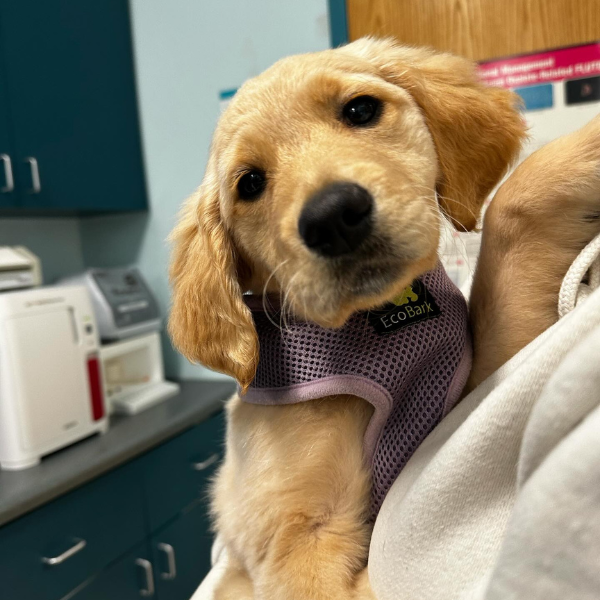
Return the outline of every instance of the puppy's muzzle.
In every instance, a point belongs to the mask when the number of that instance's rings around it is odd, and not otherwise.
[[[299,232],[306,246],[313,251],[324,257],[336,257],[354,252],[371,234],[373,227],[373,215],[374,201],[369,192],[358,184],[347,182],[334,182],[320,189],[311,197],[302,211],[299,221]]]

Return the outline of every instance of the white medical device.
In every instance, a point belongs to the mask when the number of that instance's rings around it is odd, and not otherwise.
[[[18,289],[23,289],[42,285],[42,275],[40,261],[37,256],[32,253],[26,248],[22,246],[0,246],[0,292]]]
[[[79,284],[86,285],[91,297],[99,329],[99,335],[103,342],[123,339],[159,330],[161,325],[160,313],[157,302],[138,269],[134,267],[125,268],[92,268],[77,276],[66,279],[63,283],[68,284]]]
[[[18,470],[37,464],[43,456],[94,433],[107,431],[108,423],[104,400],[98,336],[92,307],[86,288],[79,287],[46,287],[0,294],[0,466],[4,469]]]
[[[158,304],[138,269],[134,267],[118,267],[114,268],[92,268],[79,275],[65,280],[66,284],[76,282],[86,285],[90,293],[102,343],[100,355],[103,364],[104,384],[109,412],[135,414],[177,393],[181,386],[165,380],[159,331],[162,326]]]
[[[111,412],[127,414],[135,414],[165,399],[178,393],[180,386],[174,382],[165,381],[159,332],[154,332],[142,336],[138,336],[125,340],[102,346],[100,350],[100,354],[103,365],[104,381],[104,387],[109,408]]]

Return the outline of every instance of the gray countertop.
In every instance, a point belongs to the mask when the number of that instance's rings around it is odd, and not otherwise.
[[[225,381],[181,382],[181,390],[179,394],[134,416],[112,416],[108,433],[101,435],[96,435],[44,458],[40,465],[20,471],[0,471],[0,526],[99,476],[147,451],[164,441],[205,420],[220,409],[226,399],[235,392],[235,384]]]

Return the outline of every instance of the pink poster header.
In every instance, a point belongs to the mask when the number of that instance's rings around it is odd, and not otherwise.
[[[481,63],[479,67],[479,75],[487,84],[506,88],[512,88],[593,76],[600,74],[600,43],[594,43],[581,46],[556,50],[501,60]]]

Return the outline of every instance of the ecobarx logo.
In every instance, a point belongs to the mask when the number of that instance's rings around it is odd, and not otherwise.
[[[403,291],[403,293],[388,304],[378,310],[370,311],[368,319],[375,331],[379,334],[391,333],[407,326],[429,319],[437,317],[441,314],[440,309],[422,281],[417,279]]]

